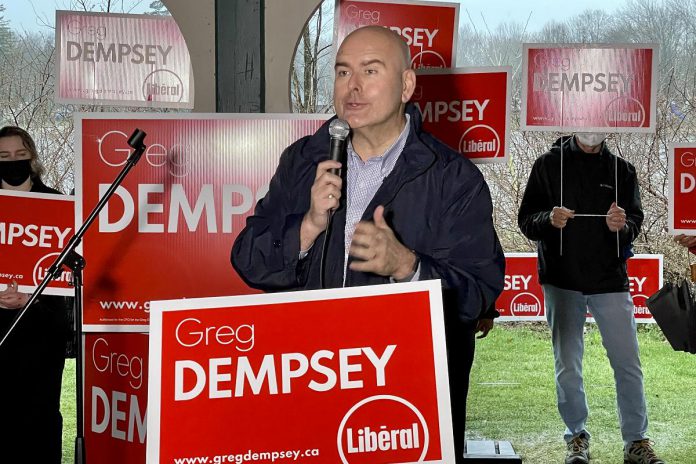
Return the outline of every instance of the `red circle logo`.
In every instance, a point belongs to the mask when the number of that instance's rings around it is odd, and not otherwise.
[[[490,126],[483,124],[478,124],[467,129],[460,139],[459,146],[459,152],[470,158],[494,158],[501,155],[500,138],[495,130]]]
[[[641,102],[635,98],[627,96],[621,96],[614,99],[608,103],[604,113],[606,127],[644,127],[646,112]]]
[[[429,433],[426,422],[419,410],[411,403],[399,397],[391,395],[378,395],[364,399],[350,409],[339,426],[337,441],[338,449],[342,464],[375,464],[401,462],[423,462],[428,449]]]
[[[653,318],[648,308],[646,303],[648,296],[640,294],[637,294],[632,296],[634,307],[634,316],[638,319],[648,319]]]
[[[510,313],[517,317],[528,317],[541,316],[541,303],[537,296],[528,292],[524,292],[517,295],[510,302]]]
[[[444,58],[438,53],[432,50],[424,50],[414,55],[411,61],[411,67],[415,69],[429,69],[438,68],[438,69],[447,67]]]

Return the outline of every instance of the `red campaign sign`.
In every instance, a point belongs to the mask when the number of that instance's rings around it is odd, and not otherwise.
[[[134,167],[83,238],[83,254],[88,263],[84,272],[84,322],[87,331],[148,331],[149,301],[154,300],[245,294],[255,292],[246,286],[230,265],[230,252],[233,242],[258,200],[264,196],[283,150],[294,141],[315,131],[329,116],[254,115],[157,115],[127,117],[107,115],[100,118],[94,115],[79,117],[77,139],[82,141],[77,170],[78,219],[82,222],[122,168],[131,150],[126,142],[135,128],[141,128],[147,135],[144,142],[147,148],[139,163]]]
[[[72,196],[0,190],[0,210],[2,214],[0,222],[0,290],[5,289],[8,283],[15,279],[19,285],[19,292],[32,293],[45,277],[48,269],[53,263],[74,233],[75,213],[74,200]],[[74,290],[69,284],[71,278],[70,271],[64,270],[59,278],[50,282],[44,293],[51,295],[74,295]]]
[[[634,303],[634,316],[638,322],[655,322],[647,307],[646,302],[647,298],[659,290],[663,284],[663,255],[638,254],[631,258],[627,262],[627,271],[629,278],[629,290]]]
[[[522,89],[521,129],[550,131],[565,130],[592,132],[655,132],[657,70],[657,47],[653,45],[619,44],[573,44],[569,45],[523,44],[523,75],[525,80]]]
[[[56,41],[55,41],[57,76],[56,93],[58,102],[71,103],[178,108],[194,108],[193,77],[189,52],[184,38],[174,18],[167,16],[102,13],[67,11],[56,11]]]
[[[209,462],[283,462],[365,464],[424,461],[454,463],[440,281],[422,282],[326,290],[175,301],[153,302],[151,326],[147,463],[169,463],[184,459],[197,459]]]
[[[503,291],[496,302],[496,308],[501,314],[500,321],[537,321],[546,320],[543,291],[538,279],[537,264],[537,253],[506,253],[506,272]],[[662,255],[639,254],[627,260],[627,270],[629,278],[629,291],[634,303],[634,315],[637,322],[655,322],[650,313],[645,303],[646,299],[662,287],[663,267]],[[593,320],[589,313],[588,319]]]
[[[459,4],[455,3],[403,0],[399,1],[387,0],[368,1],[358,0],[337,0],[334,18],[334,43],[337,50],[343,40],[350,32],[361,27],[376,25],[387,27],[402,36],[410,48],[412,67],[417,69],[426,68],[451,68],[455,59],[458,24]]]
[[[412,100],[419,109],[423,117],[423,127],[452,148],[477,163],[498,162],[506,162],[509,144],[510,84],[511,67],[491,68],[458,68],[450,70],[430,70],[418,71],[417,83]]]
[[[696,235],[696,145],[673,145],[668,152],[669,178],[669,194],[668,225],[670,234],[677,234]]]
[[[538,280],[537,263],[537,253],[506,253],[506,266],[503,291],[496,301],[496,308],[501,314],[500,321],[545,320],[545,312],[543,292]]]
[[[127,463],[132,464],[145,463],[147,402],[148,335],[137,333],[102,333],[84,335],[84,389],[85,433],[86,453],[90,460],[104,464],[116,464]]]

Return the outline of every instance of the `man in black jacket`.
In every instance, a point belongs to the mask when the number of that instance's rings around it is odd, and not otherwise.
[[[415,87],[416,75],[410,67],[409,49],[399,36],[385,28],[373,26],[358,29],[345,38],[336,57],[334,95],[336,114],[351,125],[345,180],[330,171],[343,166],[328,159],[329,146],[328,123],[311,136],[298,140],[284,152],[266,195],[259,203],[232,247],[232,264],[248,285],[267,291],[319,289],[323,243],[326,239],[325,288],[382,284],[439,278],[442,284],[455,449],[459,463],[463,454],[466,393],[477,321],[483,310],[491,306],[503,288],[504,256],[493,227],[491,198],[484,177],[470,161],[422,130],[419,111],[408,103]],[[334,215],[330,235],[324,231],[331,210]]]
[[[583,331],[587,310],[591,313],[598,325],[615,377],[620,423],[624,446],[625,463],[657,464],[664,463],[655,454],[646,436],[648,422],[633,308],[625,262],[631,255],[632,242],[638,235],[643,219],[640,196],[634,167],[628,162],[613,155],[606,146],[604,134],[579,133],[574,136],[559,138],[548,152],[538,158],[533,166],[518,215],[518,223],[523,233],[538,244],[539,278],[543,288],[548,322],[551,329],[555,363],[558,409],[566,427],[564,437],[567,443],[566,464],[583,464],[589,462],[589,433],[586,427],[588,412],[582,377]]]

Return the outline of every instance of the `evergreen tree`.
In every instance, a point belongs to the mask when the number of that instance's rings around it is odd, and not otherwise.
[[[12,37],[12,33],[9,26],[8,22],[2,14],[5,10],[5,6],[0,2],[0,47],[3,47],[10,43]]]
[[[151,2],[149,6],[153,10],[144,14],[162,16],[167,16],[171,15],[161,0],[157,0]]]

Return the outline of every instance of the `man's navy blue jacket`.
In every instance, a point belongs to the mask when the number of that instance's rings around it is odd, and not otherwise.
[[[504,256],[493,226],[490,192],[482,174],[474,164],[421,129],[421,115],[413,105],[408,105],[411,126],[406,145],[393,170],[380,187],[364,213],[362,220],[370,221],[378,204],[385,206],[385,218],[399,240],[420,257],[420,280],[441,279],[446,316],[457,316],[463,322],[472,322],[493,303],[502,290],[505,264]],[[236,239],[232,251],[232,265],[249,286],[267,291],[305,290],[320,288],[320,261],[324,234],[320,235],[306,258],[299,260],[299,234],[301,222],[310,205],[310,191],[314,181],[317,164],[328,158],[329,139],[327,122],[313,135],[300,139],[285,150],[266,196],[258,202],[253,216],[248,217],[246,226]],[[341,287],[344,269],[344,235],[346,208],[345,201],[335,213],[327,251],[325,276],[325,288]],[[344,286],[359,286],[390,283],[389,278],[370,273],[352,271],[348,268]]]

